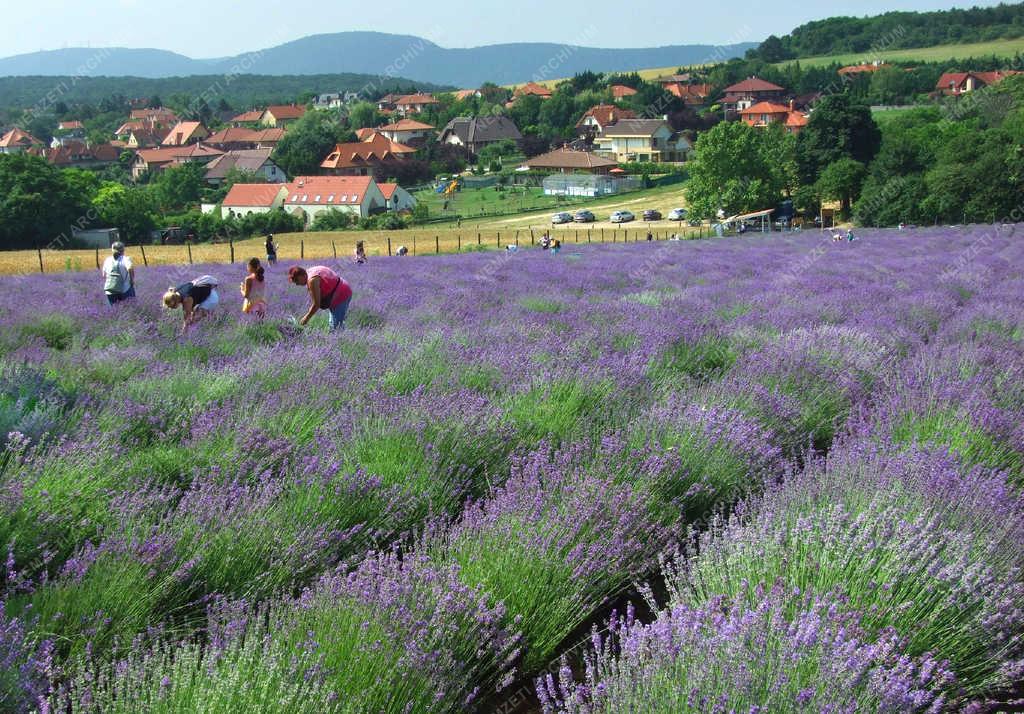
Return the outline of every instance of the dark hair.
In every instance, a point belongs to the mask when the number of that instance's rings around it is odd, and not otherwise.
[[[305,277],[307,274],[304,268],[298,266],[294,266],[289,269],[288,273],[288,277],[289,281],[294,282],[295,277],[300,276]]]
[[[259,282],[263,282],[265,270],[262,266],[259,259],[253,256],[248,262],[249,269],[255,273]]]

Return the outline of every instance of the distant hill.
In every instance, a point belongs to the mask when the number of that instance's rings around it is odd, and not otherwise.
[[[277,46],[232,57],[213,59],[195,59],[163,50],[116,48],[75,48],[38,52],[0,59],[0,76],[129,76],[151,78],[232,73],[263,75],[356,74],[394,76],[421,82],[460,87],[476,87],[486,81],[507,84],[557,76],[569,76],[585,70],[601,72],[632,70],[639,67],[686,65],[741,56],[757,43],[742,43],[725,47],[706,45],[683,45],[636,49],[605,49],[544,43],[515,43],[463,49],[443,48],[421,37],[371,32],[344,32],[310,36]]]

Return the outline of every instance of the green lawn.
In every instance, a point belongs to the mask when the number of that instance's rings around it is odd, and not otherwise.
[[[783,66],[798,61],[802,67],[824,66],[834,63],[846,65],[859,63],[866,60],[880,59],[886,61],[933,62],[994,55],[998,57],[1012,58],[1017,52],[1024,52],[1024,38],[976,43],[944,45],[922,48],[881,51],[874,53],[845,54],[805,58],[780,63],[776,66]]]
[[[544,196],[541,188],[509,187],[497,192],[493,186],[488,188],[474,189],[465,189],[456,192],[449,198],[447,211],[443,210],[445,197],[431,190],[418,192],[414,195],[418,201],[427,204],[431,218],[447,214],[458,214],[466,218],[487,213],[520,211],[544,208],[554,208],[558,205],[555,197]]]

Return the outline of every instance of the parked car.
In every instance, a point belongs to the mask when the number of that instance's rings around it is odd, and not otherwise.
[[[596,216],[590,211],[582,208],[575,213],[573,220],[578,223],[588,223],[596,221]]]
[[[662,219],[662,215],[659,211],[652,209],[647,209],[643,211],[643,221],[656,221]]]
[[[612,213],[609,220],[613,223],[619,223],[630,222],[636,219],[633,213],[629,211],[617,211]]]
[[[567,212],[560,212],[552,215],[551,220],[551,224],[561,224],[568,223],[573,221],[573,215]]]
[[[681,221],[686,219],[687,215],[687,211],[682,208],[677,208],[671,210],[668,215],[668,220],[673,221]]]

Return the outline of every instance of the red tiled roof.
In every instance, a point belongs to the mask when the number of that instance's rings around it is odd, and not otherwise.
[[[567,148],[560,148],[542,155],[536,156],[526,161],[526,165],[531,168],[557,168],[586,169],[603,168],[617,166],[617,161],[605,158],[589,152],[572,150]]]
[[[843,75],[849,75],[863,73],[869,73],[878,71],[882,69],[891,67],[891,65],[884,63],[875,64],[873,63],[867,63],[863,64],[853,65],[843,67],[838,70],[838,74]]]
[[[1000,70],[1002,71],[974,72],[972,74],[987,85],[995,84],[1010,76],[1018,75],[1023,72],[1016,70]]]
[[[206,130],[200,122],[192,121],[179,122],[179,123],[172,128],[164,138],[161,144],[165,146],[175,146],[184,145],[190,142],[196,138],[206,134]]]
[[[230,121],[241,123],[254,123],[260,121],[263,114],[263,110],[251,110],[232,117]]]
[[[198,143],[185,146],[168,147],[149,149],[140,149],[136,154],[148,164],[158,164],[171,162],[180,159],[194,159],[219,156],[225,152]]]
[[[635,112],[631,110],[622,109],[613,105],[606,105],[602,104],[590,108],[580,119],[576,126],[580,128],[587,117],[593,117],[601,127],[605,127],[615,123],[620,120],[627,119],[636,118]]]
[[[178,121],[177,115],[171,110],[163,107],[155,108],[133,109],[130,113],[130,119],[158,120],[166,122],[173,122]]]
[[[781,104],[767,101],[763,101],[753,105],[750,107],[739,112],[740,116],[762,114],[776,114],[787,113],[791,110],[788,105]]]
[[[17,127],[14,127],[0,138],[0,148],[10,148],[15,146],[24,148],[35,145],[40,145],[43,143],[33,136]]]
[[[221,205],[225,207],[240,206],[252,206],[271,207],[282,189],[288,187],[284,184],[272,184],[260,183],[258,184],[234,184],[223,200]]]
[[[708,84],[693,84],[670,83],[663,85],[664,90],[680,99],[689,100],[687,99],[703,101],[708,97],[711,91],[711,86]]]
[[[631,87],[624,85],[614,85],[610,87],[613,98],[618,99],[628,96],[632,96],[637,94],[637,90]]]
[[[550,89],[531,81],[515,90],[515,96],[535,95],[542,97],[551,97],[553,93]]]
[[[394,101],[395,106],[406,106],[428,104],[435,104],[440,103],[431,94],[418,93],[417,94],[405,95],[397,97]]]
[[[59,122],[58,126],[58,130],[63,130],[68,131],[76,129],[83,129],[84,127],[80,121],[76,120],[69,121],[65,121]]]
[[[377,128],[377,131],[419,131],[436,129],[431,125],[410,119],[403,118],[397,122],[382,126]]]
[[[796,111],[790,111],[788,114],[785,124],[788,127],[803,127],[808,125],[809,119],[801,113]]]
[[[399,160],[406,154],[415,153],[416,150],[403,144],[393,141],[375,131],[362,141],[337,144],[332,151],[321,164],[321,168],[330,169],[339,169],[365,165],[369,163],[393,160]]]
[[[784,92],[784,88],[756,77],[752,77],[728,87],[724,91],[728,93],[755,92],[764,92],[773,91]]]
[[[228,127],[208,136],[203,142],[214,145],[218,144],[256,142],[258,135],[262,132],[242,127]]]
[[[360,205],[374,180],[369,176],[333,177],[325,176],[306,176],[297,178],[286,186],[289,194],[285,197],[284,204],[290,206],[319,205]]]
[[[305,106],[289,105],[273,105],[268,107],[265,111],[271,113],[276,120],[283,120],[296,119],[300,118],[305,114],[306,110]]]
[[[385,198],[390,200],[396,190],[400,186],[396,183],[379,183],[378,181],[377,186],[381,191]]]
[[[455,99],[462,100],[476,95],[479,90],[473,89],[463,89],[458,91],[454,93]]]

